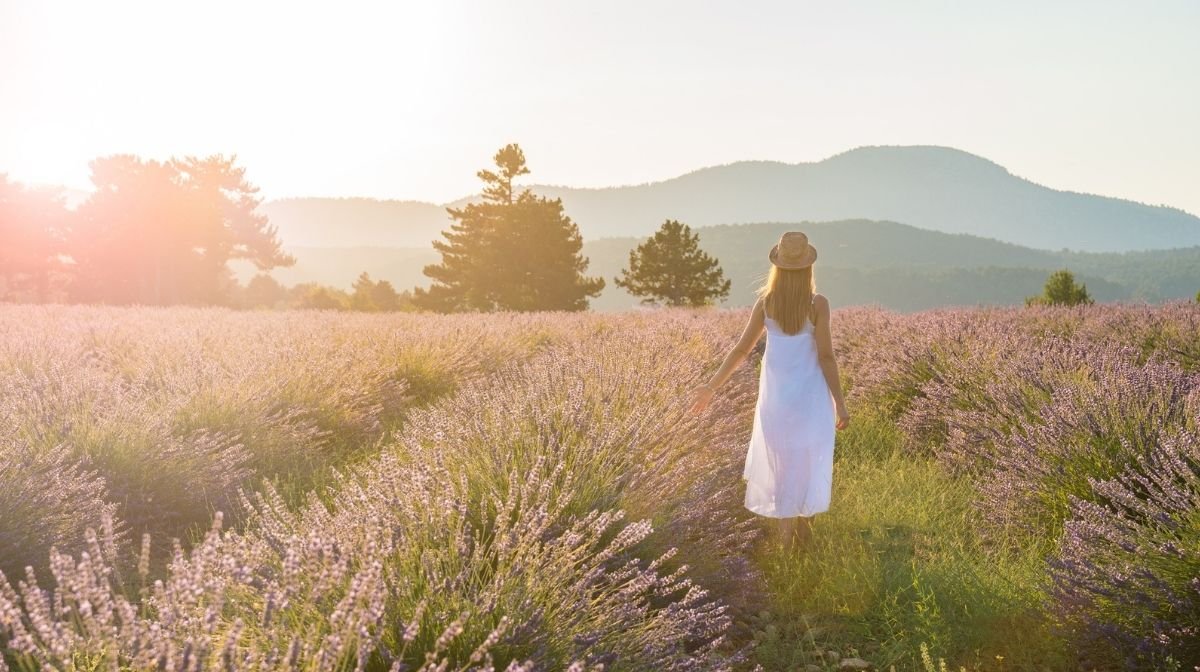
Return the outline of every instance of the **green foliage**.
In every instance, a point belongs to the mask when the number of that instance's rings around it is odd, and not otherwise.
[[[1069,270],[1064,269],[1052,273],[1047,280],[1041,296],[1030,297],[1026,298],[1026,305],[1061,305],[1065,306],[1090,305],[1093,301],[1088,292],[1085,284],[1077,283],[1074,276]]]
[[[897,223],[861,220],[692,227],[702,248],[719,260],[724,274],[731,282],[729,305],[750,305],[768,267],[763,257],[784,231],[802,228],[822,251],[816,281],[836,307],[854,305],[880,305],[894,310],[913,311],[942,306],[1019,305],[1029,296],[1041,293],[1048,273],[1063,267],[1071,268],[1079,282],[1085,282],[1090,296],[1098,302],[1192,298],[1200,284],[1200,248],[1114,254],[1046,252],[977,237],[925,231]],[[613,276],[627,266],[629,251],[641,242],[634,238],[589,239],[583,249],[596,273]],[[591,306],[605,310],[627,309],[636,302],[619,290],[606,290]]]
[[[368,273],[363,272],[354,283],[350,306],[355,310],[374,312],[396,311],[402,309],[402,297],[387,280],[373,281]]]
[[[1196,624],[1200,622],[1200,597],[1197,593],[1197,578],[1200,568],[1200,435],[1193,430],[1166,435],[1146,458],[1113,479],[1094,480],[1093,503],[1079,499],[1072,502],[1073,520],[1067,525],[1054,566],[1055,597],[1060,605],[1064,629],[1085,656],[1086,667],[1167,670],[1195,669],[1200,663],[1200,639]]]
[[[287,289],[270,275],[261,273],[251,278],[245,287],[238,288],[231,297],[230,306],[248,308],[350,310],[362,312],[388,312],[412,310],[411,292],[397,292],[392,284],[386,280],[374,281],[367,272],[362,272],[354,282],[352,293],[317,283],[302,283]]]
[[[296,298],[294,303],[295,307],[302,309],[323,310],[348,310],[351,306],[351,298],[344,292],[328,287],[317,285],[298,285],[292,289],[292,293]]]
[[[762,558],[773,597],[767,615],[776,626],[776,637],[758,636],[754,659],[769,670],[788,670],[821,661],[813,651],[837,651],[844,655],[861,655],[883,669],[920,669],[922,644],[933,655],[973,669],[995,667],[998,657],[1013,669],[1058,669],[1065,655],[1061,643],[1053,638],[1042,605],[1043,552],[1036,539],[1020,544],[989,546],[976,533],[975,492],[969,481],[948,475],[933,459],[905,454],[902,436],[890,419],[868,416],[856,417],[851,429],[838,435],[831,512],[814,518],[812,544],[800,551],[772,551]]]
[[[261,273],[254,276],[247,284],[241,294],[241,305],[248,308],[274,308],[286,302],[289,291],[270,275]]]
[[[729,295],[731,284],[725,277],[718,261],[698,248],[699,236],[686,225],[674,220],[667,220],[651,238],[629,253],[629,265],[615,280],[616,284],[642,300],[644,304],[662,303],[672,307],[698,307],[720,301]]]
[[[245,169],[235,165],[235,159],[218,155],[201,159],[190,157],[158,163],[125,154],[97,159],[91,165],[95,192],[72,216],[72,224],[62,252],[74,259],[71,295],[75,300],[108,303],[165,305],[183,303],[219,303],[230,287],[227,262],[232,259],[249,260],[260,270],[289,265],[295,261],[282,251],[273,226],[256,210],[260,202],[256,188],[245,179]]]
[[[0,173],[0,300],[51,301],[62,300],[66,267],[59,255],[63,248],[63,238],[69,216],[60,193],[53,190],[30,189],[8,180],[6,175]]]
[[[442,257],[442,263],[426,266],[423,273],[434,281],[428,289],[419,288],[414,291],[414,303],[420,308],[442,312],[511,310],[516,311],[558,310],[576,311],[586,309],[589,297],[597,296],[605,285],[602,278],[584,277],[589,261],[581,256],[582,240],[577,226],[564,213],[561,200],[534,196],[528,189],[516,193],[512,180],[528,172],[522,150],[512,143],[498,151],[494,158],[498,171],[481,170],[478,175],[484,183],[483,202],[447,209],[454,222],[443,234],[446,240],[432,243]]]

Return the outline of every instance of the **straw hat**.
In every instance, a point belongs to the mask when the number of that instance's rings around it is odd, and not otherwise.
[[[788,270],[798,270],[811,266],[817,258],[817,250],[809,244],[808,237],[803,232],[785,232],[781,237],[778,243],[770,250],[769,259],[772,264],[781,269]]]

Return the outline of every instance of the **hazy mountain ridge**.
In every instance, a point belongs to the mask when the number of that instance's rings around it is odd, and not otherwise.
[[[1162,249],[1200,245],[1200,218],[1180,210],[1108,197],[1051,189],[1015,175],[992,161],[953,148],[921,147],[860,147],[818,162],[793,164],[768,161],[747,161],[696,170],[669,180],[630,186],[590,188],[532,185],[534,193],[563,200],[567,214],[578,224],[585,239],[649,235],[664,219],[678,219],[694,227],[773,221],[829,221],[863,219],[896,221],[932,231],[970,234],[1035,248],[1111,252]],[[370,199],[288,199],[263,205],[287,245],[343,246],[348,245],[427,246],[450,222],[443,206],[409,201],[374,201]],[[446,205],[457,207],[478,198],[474,195]]]
[[[676,218],[695,226],[773,221],[830,221],[858,218],[895,221],[934,231],[971,234],[1036,248],[1115,251],[1173,248],[1200,244],[1200,219],[1177,210],[1106,197],[1053,190],[1016,176],[991,161],[952,149],[924,147],[859,148],[816,163],[798,164],[747,162],[702,170],[657,184],[582,192],[570,189],[537,188],[538,193],[562,198],[568,212],[580,225],[586,239],[607,235],[645,235],[664,218]]]
[[[752,301],[753,291],[768,269],[766,253],[782,231],[799,228],[808,231],[819,252],[817,275],[819,286],[837,306],[876,303],[899,310],[914,310],[944,305],[1004,304],[1021,302],[1025,296],[1037,294],[1050,271],[1066,267],[1075,271],[1098,300],[1161,300],[1193,297],[1200,288],[1200,247],[1160,251],[1120,253],[1067,253],[1038,250],[964,234],[943,234],[892,222],[850,220],[830,222],[770,223],[696,228],[703,248],[717,258],[734,285],[728,306],[747,305]],[[392,282],[399,290],[427,284],[422,268],[441,259],[431,248],[291,247],[297,266],[272,272],[285,285],[314,281],[347,289],[361,271]],[[591,304],[601,310],[627,309],[638,302],[612,283],[640,238],[627,237],[586,241],[582,252],[590,260],[588,275],[602,275],[608,283],[603,295]],[[250,268],[238,269],[243,280],[254,274]]]

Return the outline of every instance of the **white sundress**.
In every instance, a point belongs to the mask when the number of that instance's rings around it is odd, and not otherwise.
[[[801,331],[792,335],[786,334],[772,318],[765,317],[766,349],[762,362],[758,398],[744,473],[746,484],[745,506],[754,513],[771,518],[809,516],[829,510],[831,492],[835,423],[832,398],[819,363],[813,324],[807,318]]]

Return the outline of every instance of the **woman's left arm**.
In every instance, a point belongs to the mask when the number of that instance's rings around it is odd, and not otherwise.
[[[836,420],[836,428],[840,430],[849,427],[850,416],[847,409],[840,381],[840,375],[832,343],[832,337],[830,324],[831,312],[828,300],[822,295],[817,294],[814,298],[813,304],[816,312],[815,334],[819,363],[835,406]]]
[[[694,389],[691,394],[693,400],[690,409],[692,413],[703,411],[711,402],[717,389],[731,377],[734,370],[744,362],[762,335],[765,321],[761,299],[755,303],[745,328],[738,341],[726,356],[721,366],[708,382]]]

